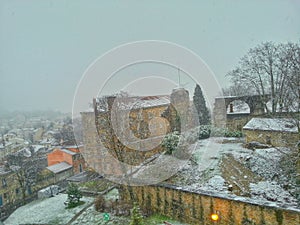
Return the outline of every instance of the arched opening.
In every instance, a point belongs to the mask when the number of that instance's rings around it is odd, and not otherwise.
[[[241,113],[249,114],[250,112],[250,108],[248,104],[244,101],[240,100],[235,100],[231,102],[227,105],[227,114],[243,114]]]

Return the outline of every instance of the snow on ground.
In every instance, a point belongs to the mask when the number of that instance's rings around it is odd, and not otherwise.
[[[93,198],[82,197],[84,198],[80,199],[86,203],[82,205],[71,209],[65,209],[64,203],[67,199],[67,194],[59,194],[55,196],[50,198],[36,200],[19,208],[6,220],[4,222],[5,225],[30,224],[65,224],[69,222],[76,214],[90,203],[93,202]]]
[[[96,211],[94,207],[94,205],[92,205],[79,216],[75,221],[70,224],[73,225],[93,225],[97,224],[98,225],[102,225],[107,224],[105,225],[116,224],[129,224],[130,220],[129,218],[123,217],[119,217],[108,214],[110,218],[109,217],[109,221],[107,221],[104,219],[105,213],[101,213]]]
[[[243,180],[249,182],[249,192],[251,199],[256,201],[261,204],[268,202],[277,205],[284,205],[290,207],[297,207],[297,200],[286,190],[281,185],[283,172],[280,165],[283,156],[290,151],[286,148],[272,148],[251,150],[243,147],[243,143],[240,139],[226,138],[212,138],[204,140],[198,141],[195,146],[195,151],[192,158],[188,162],[183,165],[178,165],[181,169],[179,173],[171,181],[175,184],[191,191],[206,191],[215,192],[220,196],[235,196],[230,190],[230,186],[228,182],[222,175],[222,171],[221,164],[224,163],[224,156],[226,160],[234,160],[234,164],[245,167],[261,178],[259,182],[251,182],[257,178],[250,177],[241,171]],[[68,198],[64,193],[51,198],[37,200],[17,209],[4,223],[8,225],[23,224],[65,224],[71,220],[77,213],[89,204],[93,202],[93,198],[82,198],[87,203],[73,209],[65,209],[64,201]],[[103,220],[103,214],[96,212],[92,206],[86,210],[72,223],[73,225],[90,224],[128,224],[128,218],[111,216],[111,220],[108,223]],[[116,196],[112,190],[107,197]]]
[[[288,153],[289,149],[287,148],[269,148],[265,149],[257,149],[246,154],[240,155],[242,154],[234,154],[234,157],[238,160],[243,161],[248,168],[249,168],[255,173],[264,178],[268,180],[276,180],[279,176],[279,175],[283,173],[281,166],[280,168],[280,163],[282,158],[284,154]]]
[[[220,167],[224,160],[224,156],[227,160],[230,155],[234,161],[232,164],[239,164],[235,169],[244,171],[237,171],[237,173],[243,174],[243,177],[238,178],[237,183],[244,185],[249,185],[246,189],[248,195],[253,199],[260,201],[270,201],[278,203],[281,205],[287,205],[293,207],[297,207],[297,200],[286,190],[282,186],[285,179],[283,171],[280,165],[283,156],[290,151],[288,148],[272,148],[251,150],[243,147],[242,140],[238,139],[233,143],[232,137],[228,142],[227,138],[212,138],[204,140],[198,141],[192,160],[181,169],[179,173],[171,182],[193,191],[211,191],[226,195],[237,194],[230,191],[231,186],[230,182],[223,177],[224,173]],[[235,179],[235,177],[231,177],[231,181]]]
[[[262,199],[262,197],[270,201],[277,202],[288,205],[297,207],[297,203],[296,199],[293,198],[290,193],[284,190],[275,182],[268,182],[263,181],[265,182],[259,182],[256,184],[250,184],[252,198],[257,199]]]
[[[17,209],[4,223],[6,225],[33,224],[66,224],[71,223],[71,225],[102,225],[125,224],[130,224],[130,217],[119,216],[115,216],[108,212],[109,217],[109,221],[105,220],[105,213],[101,213],[96,211],[93,204],[89,206],[88,205],[94,201],[94,198],[88,198],[84,197],[82,200],[86,202],[84,205],[79,206],[72,209],[65,209],[64,201],[66,200],[67,196],[66,194],[60,194],[51,198],[39,199]],[[105,197],[107,199],[114,199],[118,197],[118,193],[116,189],[113,190],[106,194]],[[162,225],[165,223],[155,223],[148,219],[147,222],[152,225]],[[172,220],[172,224],[177,225],[185,225],[185,224]],[[71,220],[76,216],[78,216],[72,223]],[[88,207],[85,209],[83,208]]]

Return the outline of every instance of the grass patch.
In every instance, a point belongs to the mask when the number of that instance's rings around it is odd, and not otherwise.
[[[58,218],[56,218],[52,220],[48,223],[51,225],[58,225],[62,224],[62,221]]]
[[[155,214],[149,217],[147,217],[143,220],[145,220],[145,224],[150,225],[152,225],[163,224],[164,221],[167,221],[171,223],[175,221],[174,220],[166,216],[164,216],[159,214]]]
[[[79,202],[71,204],[70,204],[64,208],[68,209],[71,209],[84,204],[86,202],[82,201],[79,201]]]
[[[101,192],[113,186],[114,185],[110,182],[106,180],[102,179],[100,180],[95,180],[86,182],[82,184],[80,184],[80,187],[84,189],[85,190],[97,192]]]

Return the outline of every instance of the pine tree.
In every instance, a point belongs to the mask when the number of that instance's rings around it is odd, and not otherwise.
[[[82,198],[82,194],[80,190],[79,189],[78,185],[74,184],[75,183],[70,183],[67,189],[67,193],[68,197],[67,201],[68,205],[68,208],[72,208],[75,207],[80,204],[80,199]]]
[[[210,123],[210,114],[208,109],[206,105],[206,101],[205,100],[201,89],[199,85],[197,84],[195,88],[193,99],[193,102],[198,114],[199,122],[200,125],[209,125]]]
[[[130,225],[144,225],[143,219],[143,215],[142,217],[140,209],[137,203],[135,202],[132,210],[131,211],[131,218]]]

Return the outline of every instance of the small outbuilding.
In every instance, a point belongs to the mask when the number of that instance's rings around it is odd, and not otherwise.
[[[297,121],[292,119],[272,118],[252,118],[243,128],[243,132],[246,139],[246,143],[254,142],[258,142],[276,147],[288,147],[295,146],[299,140],[299,134],[297,125]]]

